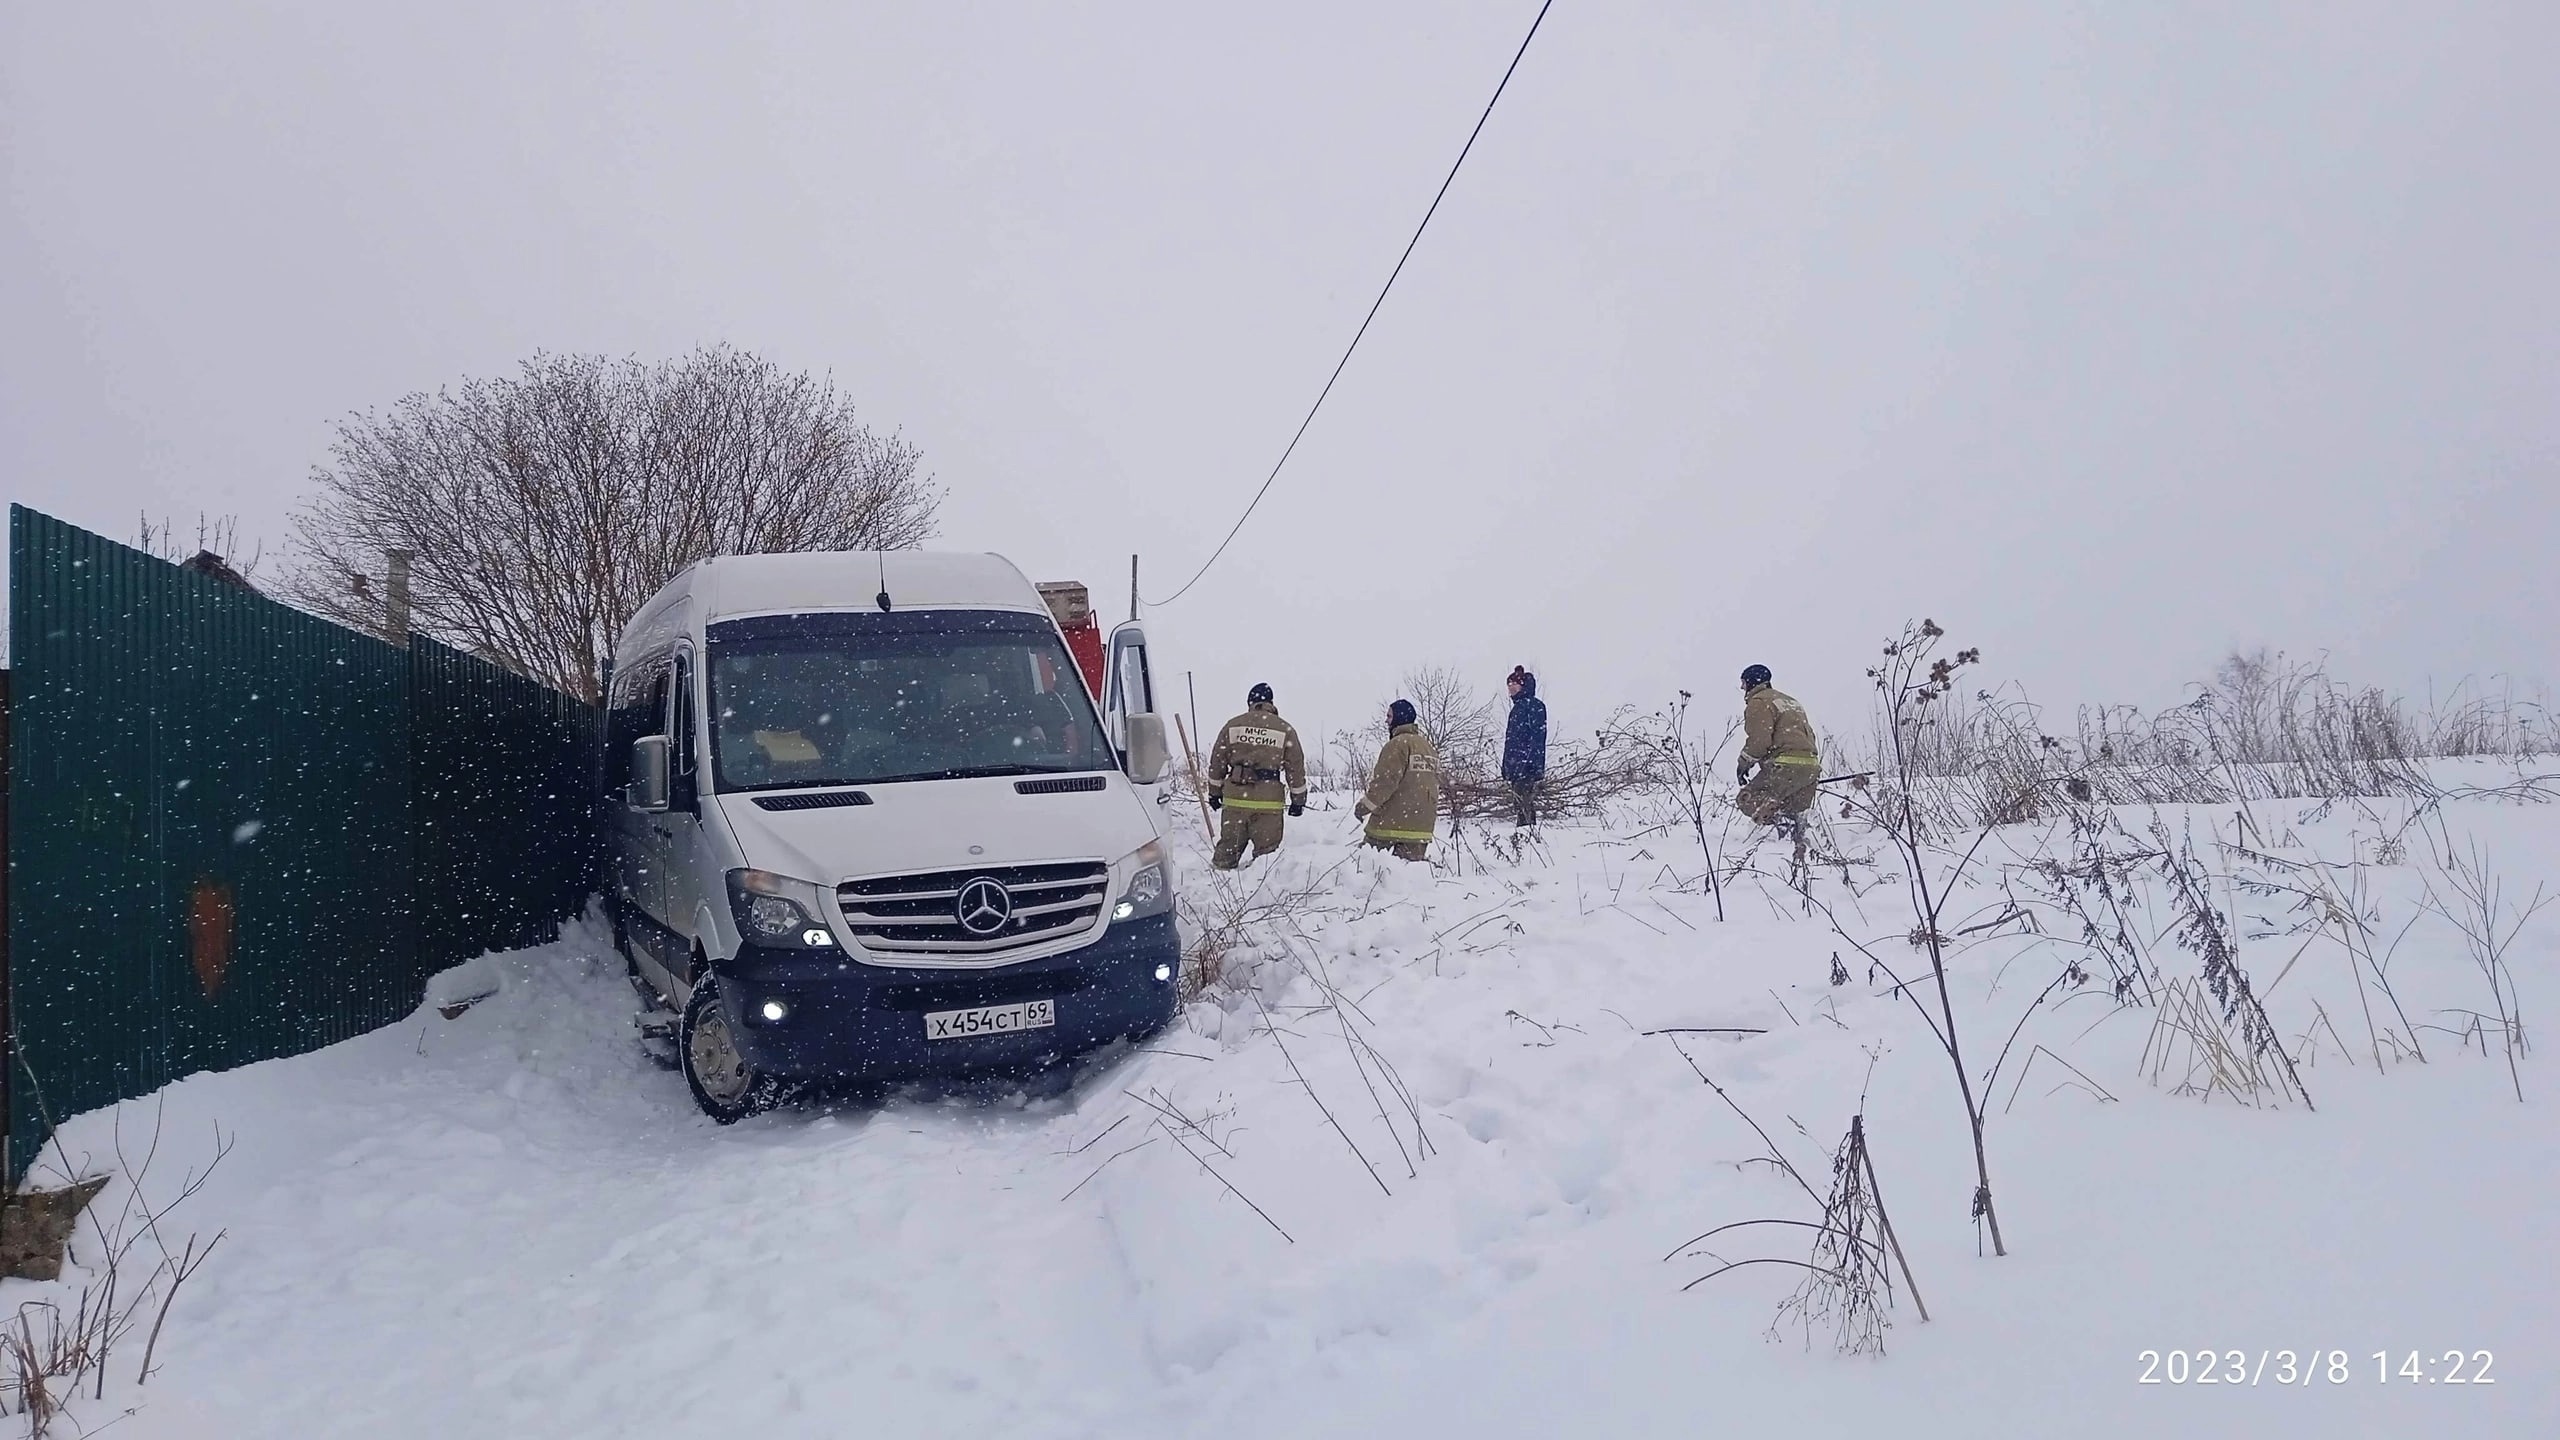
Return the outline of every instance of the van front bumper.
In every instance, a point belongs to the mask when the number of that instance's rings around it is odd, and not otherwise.
[[[1096,942],[1071,952],[985,971],[870,966],[833,950],[814,957],[805,950],[749,946],[718,968],[721,1003],[743,1055],[757,1070],[776,1077],[899,1080],[1043,1067],[1123,1039],[1140,1039],[1162,1028],[1174,1015],[1181,958],[1175,919],[1170,914],[1113,924]],[[1054,1002],[1055,1024],[1046,1028],[941,1040],[926,1039],[926,1013],[1037,1000]],[[769,1001],[783,1007],[780,1020],[764,1018]]]

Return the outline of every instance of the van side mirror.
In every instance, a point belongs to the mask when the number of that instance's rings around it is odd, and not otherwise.
[[[1126,735],[1126,773],[1134,783],[1153,784],[1162,780],[1169,766],[1169,752],[1166,745],[1164,722],[1160,714],[1150,713],[1131,713],[1125,717]]]
[[[668,735],[656,735],[633,740],[631,747],[631,779],[626,789],[625,801],[631,808],[652,813],[668,810],[670,791],[670,743]]]

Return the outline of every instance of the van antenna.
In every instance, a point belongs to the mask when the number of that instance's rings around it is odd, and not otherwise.
[[[878,608],[885,613],[892,609],[892,601],[886,587],[885,572],[885,552],[875,552],[875,557],[879,565],[880,589],[875,598]]]

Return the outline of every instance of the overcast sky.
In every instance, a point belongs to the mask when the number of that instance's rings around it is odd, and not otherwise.
[[[1759,660],[1843,731],[1879,638],[1925,612],[2043,700],[2170,702],[2235,644],[2330,652],[2343,673],[2408,689],[2474,674],[2560,680],[2560,84],[2560,5],[1740,5],[1561,0],[1332,402],[1233,551],[1188,598],[1154,615],[1161,665],[1194,672],[1212,724],[1263,678],[1305,730],[1362,720],[1410,663],[1539,669],[1564,730],[1684,686],[1729,706],[1735,672]],[[1035,578],[1084,578],[1120,614],[1132,550],[1159,594],[1201,562],[1268,470],[1369,303],[1535,11],[1535,2],[1262,5],[188,4],[0,8],[0,467],[9,497],[126,539],[138,513],[236,512],[275,558],[337,416],[559,350],[660,357],[721,340],[836,378],[878,427],[904,432],[948,489],[942,544],[1009,554]]]

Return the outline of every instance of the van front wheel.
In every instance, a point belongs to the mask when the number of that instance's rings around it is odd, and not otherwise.
[[[729,1124],[773,1107],[781,1089],[773,1079],[758,1072],[741,1052],[720,1001],[715,980],[706,974],[695,984],[682,1014],[678,1050],[687,1083],[699,1108],[717,1123]]]

